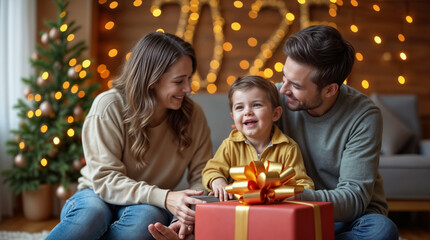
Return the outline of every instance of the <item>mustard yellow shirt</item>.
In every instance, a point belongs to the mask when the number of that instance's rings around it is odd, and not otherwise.
[[[252,161],[260,161],[264,162],[268,160],[272,162],[283,163],[284,167],[289,166],[294,168],[296,174],[293,178],[298,184],[302,185],[307,189],[314,189],[314,184],[311,178],[307,175],[300,150],[296,142],[292,139],[284,134],[274,125],[274,132],[271,141],[267,148],[263,151],[259,157],[254,147],[250,144],[248,142],[244,135],[237,130],[236,129],[231,132],[228,138],[224,140],[218,149],[214,157],[208,161],[202,172],[202,180],[203,184],[209,191],[213,190],[211,188],[212,181],[217,178],[223,178],[228,182],[232,181],[229,175],[229,169],[232,167],[248,165]]]

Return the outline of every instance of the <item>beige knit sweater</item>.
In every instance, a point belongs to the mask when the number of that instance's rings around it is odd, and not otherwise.
[[[186,169],[188,168],[188,181],[192,189],[204,189],[201,183],[201,172],[212,153],[212,147],[210,137],[210,133],[205,116],[200,106],[195,103],[190,126],[188,130],[192,139],[192,145],[184,150],[180,155],[177,151],[177,142],[173,132],[166,121],[150,130],[150,149],[145,155],[145,161],[149,163],[143,167],[138,168],[130,150],[132,144],[127,132],[122,113],[124,107],[124,103],[120,95],[114,88],[97,96],[84,123],[82,134],[83,147],[86,161],[86,165],[81,171],[82,176],[79,180],[78,189],[90,188],[104,200],[109,203],[121,205],[146,203],[164,208],[167,192],[178,184]]]

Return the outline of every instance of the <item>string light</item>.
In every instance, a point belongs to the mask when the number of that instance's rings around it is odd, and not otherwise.
[[[82,64],[83,68],[87,68],[91,65],[91,61],[87,59],[83,61]]]
[[[31,119],[34,115],[34,112],[31,110],[30,109],[27,113],[27,117]]]
[[[231,86],[234,82],[236,79],[236,77],[232,75],[231,75],[229,76],[228,76],[226,80],[227,84]]]
[[[382,43],[382,41],[381,37],[377,36],[374,36],[374,39],[375,43],[380,44]]]
[[[366,80],[362,80],[361,85],[362,83],[362,87],[365,89],[368,89],[370,85],[368,81]]]
[[[66,24],[62,24],[60,28],[61,33],[62,32],[64,32],[68,29],[68,25]]]
[[[40,163],[42,167],[46,167],[48,163],[47,159],[46,158],[42,158],[40,162]]]
[[[211,94],[214,94],[217,90],[217,89],[216,85],[211,83],[212,84],[208,84],[207,88],[207,92]]]
[[[406,80],[404,76],[400,75],[399,77],[398,75],[398,82],[403,85],[404,83],[405,85]]]
[[[405,61],[407,58],[407,57],[406,53],[402,52],[399,54],[399,55],[401,59]]]
[[[242,1],[234,1],[233,5],[237,8],[242,8],[243,6],[243,5]]]
[[[69,60],[69,66],[71,67],[75,66],[77,62],[76,58],[73,58]]]
[[[246,60],[241,60],[239,64],[240,68],[244,70],[248,69],[250,65],[248,61]]]
[[[108,53],[108,56],[112,58],[116,56],[117,56],[118,52],[118,50],[114,48],[112,49],[110,49]]]
[[[71,128],[67,130],[67,134],[69,137],[73,137],[75,135],[75,131]]]
[[[34,114],[36,117],[40,117],[42,115],[42,111],[40,109],[36,109],[34,112]]]
[[[67,118],[67,122],[70,124],[74,122],[74,117],[72,116],[68,116]]]
[[[36,102],[37,102],[41,101],[41,97],[42,98],[40,94],[36,94],[34,98]]]
[[[54,137],[53,140],[54,145],[58,145],[60,142],[60,141],[59,137]]]
[[[64,90],[65,88],[65,90],[68,89],[70,87],[70,83],[67,81],[65,81],[62,86]]]
[[[232,50],[233,47],[231,43],[229,42],[225,42],[223,45],[223,47],[224,51],[228,52]]]
[[[117,8],[118,6],[118,2],[116,1],[112,1],[109,5],[110,8],[113,9]]]
[[[141,6],[142,4],[142,0],[135,0],[133,3],[134,6],[137,7]]]
[[[48,131],[48,126],[45,124],[41,126],[40,130],[42,133],[46,133],[47,129]]]
[[[249,37],[247,42],[249,46],[254,47],[258,44],[258,41],[253,37]]]
[[[71,42],[72,41],[74,40],[75,36],[74,34],[69,34],[67,37],[67,41]]]
[[[280,72],[284,71],[283,70],[283,65],[284,67],[283,63],[279,62],[276,62],[274,66],[275,71]]]
[[[24,150],[26,146],[24,142],[22,140],[19,144],[19,148],[22,150]]]

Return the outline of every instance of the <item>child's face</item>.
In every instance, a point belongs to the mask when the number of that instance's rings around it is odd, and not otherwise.
[[[253,88],[235,91],[232,96],[232,104],[231,115],[234,121],[236,127],[247,139],[252,140],[267,141],[269,138],[273,122],[279,119],[281,111],[281,107],[273,109],[270,101],[268,98],[267,93],[258,88],[254,87]]]

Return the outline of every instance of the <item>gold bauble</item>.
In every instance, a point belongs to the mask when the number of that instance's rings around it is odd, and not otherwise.
[[[33,93],[32,92],[31,88],[30,87],[26,87],[24,90],[24,96],[27,98],[29,94]]]
[[[37,79],[37,85],[41,87],[44,87],[47,83],[46,79],[45,81],[40,75]]]
[[[48,153],[48,155],[52,158],[53,158],[57,155],[58,151],[58,148],[55,147],[51,149]]]
[[[49,37],[48,32],[47,34],[46,32],[42,34],[41,38],[41,42],[44,44],[48,44],[49,42]]]
[[[63,185],[59,185],[56,190],[56,195],[59,199],[63,200],[67,200],[72,194],[71,190],[70,188],[66,189]]]
[[[67,76],[73,79],[77,79],[78,77],[78,73],[76,72],[74,67],[72,67],[68,70],[67,75]]]
[[[47,101],[45,101],[41,103],[39,109],[40,107],[41,113],[42,111],[42,116],[51,116],[49,115],[53,112],[51,104]]]
[[[37,52],[34,52],[31,57],[33,61],[34,60],[36,60],[34,61],[39,60],[40,56],[39,55]]]
[[[74,108],[73,113],[73,114],[76,120],[78,120],[82,118],[83,114],[83,110],[81,106],[79,105],[78,105]]]
[[[54,40],[58,40],[60,36],[60,31],[56,28],[51,28],[49,32],[49,37]]]
[[[79,171],[83,166],[83,164],[80,159],[75,159],[73,162],[73,168],[77,171]]]
[[[25,158],[24,157],[20,152],[19,154],[15,156],[14,160],[14,164],[19,167],[21,168],[25,166],[26,162]]]

